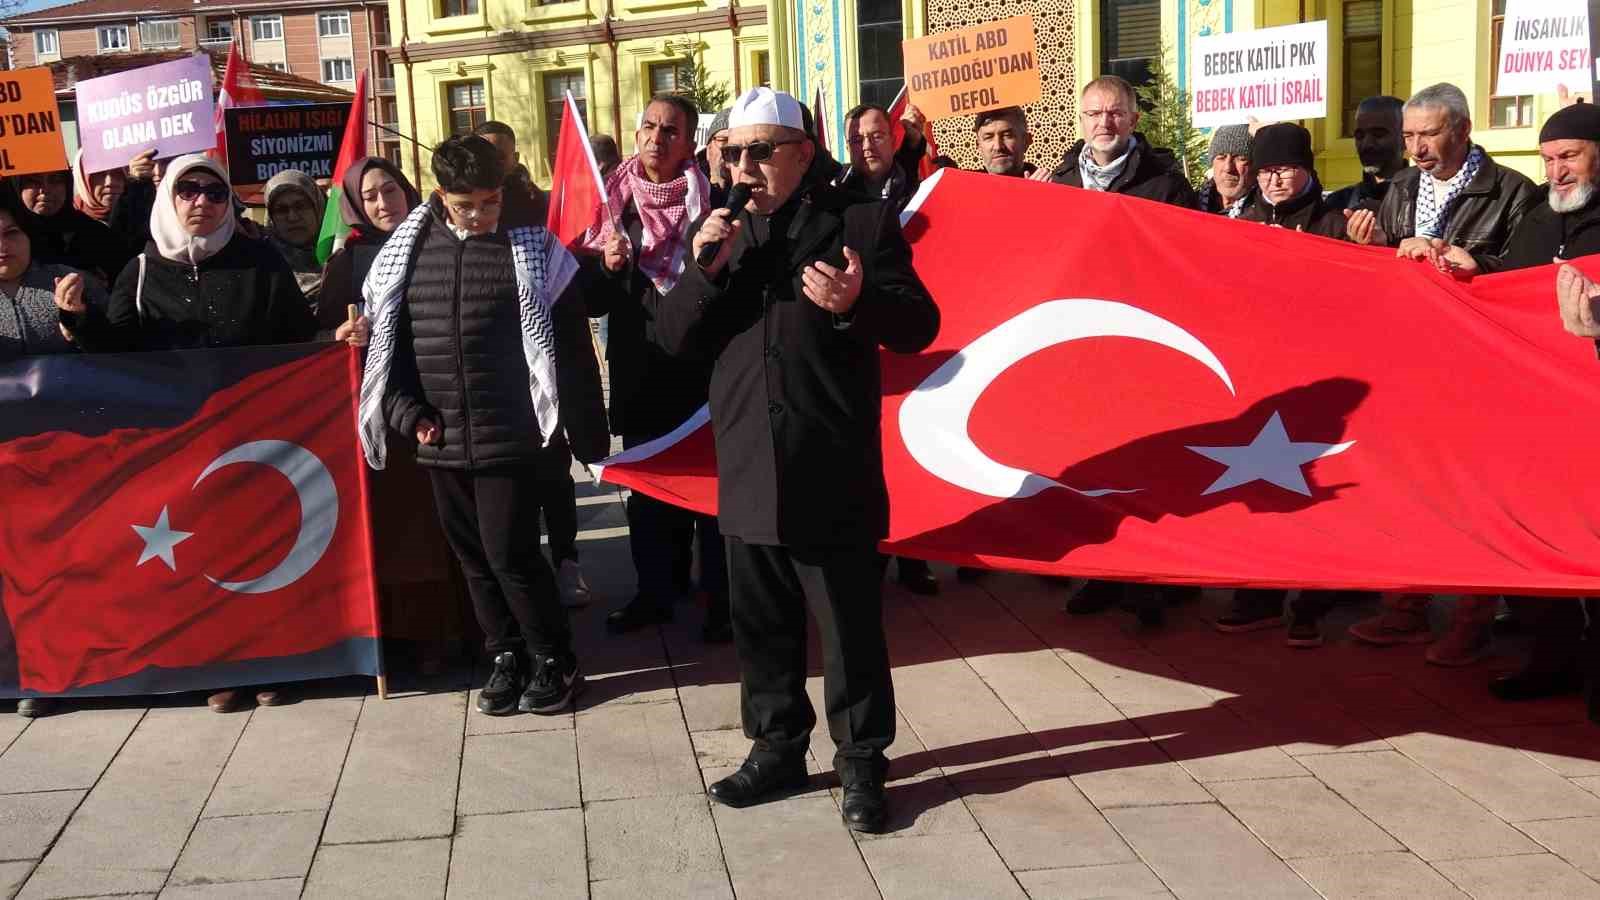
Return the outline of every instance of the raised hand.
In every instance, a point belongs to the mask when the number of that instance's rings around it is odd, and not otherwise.
[[[806,296],[823,309],[838,315],[846,315],[859,298],[863,280],[863,275],[860,256],[848,246],[843,249],[847,264],[844,271],[820,260],[802,270],[803,288]]]

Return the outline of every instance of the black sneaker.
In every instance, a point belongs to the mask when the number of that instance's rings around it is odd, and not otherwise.
[[[1317,618],[1298,613],[1291,612],[1286,640],[1286,645],[1290,647],[1306,649],[1319,647],[1323,646],[1324,641]]]
[[[1219,631],[1227,633],[1238,633],[1278,627],[1283,624],[1283,608],[1284,592],[1276,590],[1237,589],[1229,611],[1215,620],[1214,627]]]
[[[571,704],[585,686],[576,659],[570,653],[562,657],[536,657],[534,674],[517,704],[517,708],[524,712],[546,714],[559,712]]]
[[[519,694],[523,691],[525,680],[516,652],[504,651],[495,656],[493,669],[477,700],[477,709],[481,714],[497,716],[507,715],[517,710]]]

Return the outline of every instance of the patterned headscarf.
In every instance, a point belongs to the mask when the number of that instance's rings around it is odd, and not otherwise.
[[[587,249],[601,251],[614,232],[617,216],[633,201],[640,217],[642,246],[638,248],[637,265],[662,295],[671,290],[682,273],[687,255],[689,226],[708,210],[709,183],[692,158],[685,161],[683,171],[672,181],[659,184],[648,180],[638,156],[633,156],[620,165],[606,178],[606,192],[611,208],[601,222],[586,232],[582,242]]]
[[[73,204],[76,208],[97,221],[103,222],[110,218],[114,207],[101,205],[95,197],[94,192],[89,180],[92,173],[88,172],[84,166],[82,148],[75,153],[73,172],[74,195]]]
[[[1432,176],[1424,172],[1418,180],[1418,193],[1414,214],[1414,234],[1420,237],[1441,238],[1457,206],[1462,192],[1485,163],[1486,157],[1481,147],[1474,145],[1461,169],[1445,183],[1443,202],[1436,203],[1434,185],[1427,183]]]

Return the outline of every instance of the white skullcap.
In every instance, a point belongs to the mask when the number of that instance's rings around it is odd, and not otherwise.
[[[790,94],[775,91],[768,87],[755,87],[739,97],[732,106],[728,126],[734,128],[750,125],[774,125],[804,131],[801,104]]]

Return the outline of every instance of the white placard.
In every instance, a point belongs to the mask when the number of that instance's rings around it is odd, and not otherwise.
[[[1524,95],[1556,93],[1558,86],[1564,85],[1575,92],[1587,92],[1591,86],[1587,0],[1507,0],[1498,65],[1498,95]]]
[[[1327,107],[1328,32],[1326,20],[1285,26],[1201,37],[1194,41],[1190,78],[1195,126],[1208,127],[1246,123],[1251,116],[1265,123],[1326,116]]]

